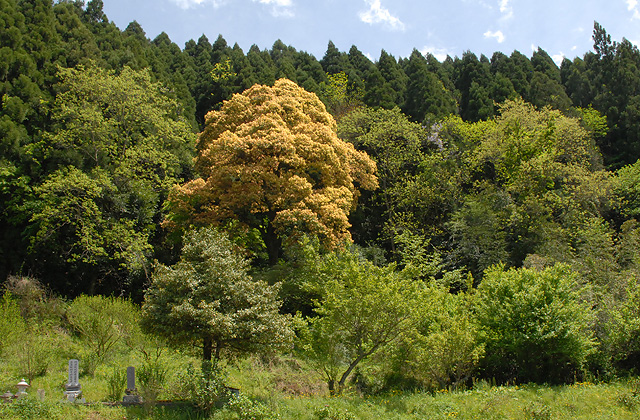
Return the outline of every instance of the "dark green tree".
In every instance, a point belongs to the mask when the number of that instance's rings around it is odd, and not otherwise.
[[[457,105],[452,93],[448,91],[443,82],[439,80],[437,75],[429,71],[427,59],[419,52],[414,49],[405,67],[404,71],[408,78],[407,95],[403,108],[403,112],[410,116],[414,121],[421,122],[435,122],[450,114],[454,114],[457,110]]]
[[[347,72],[350,65],[349,60],[345,53],[340,52],[332,41],[329,41],[327,49],[324,56],[320,62],[325,73],[332,74],[336,74],[342,72]]]
[[[158,237],[157,227],[162,218],[162,204],[171,186],[180,181],[189,173],[195,136],[182,115],[182,110],[176,101],[166,97],[162,85],[152,82],[148,71],[139,72],[126,68],[119,75],[96,68],[60,69],[61,84],[53,112],[55,130],[48,134],[39,146],[42,154],[37,156],[51,173],[35,191],[36,195],[32,208],[30,235],[33,253],[39,257],[34,268],[39,272],[56,267],[61,275],[50,274],[50,286],[60,291],[64,286],[68,293],[92,292],[112,292],[126,290],[137,276],[144,275],[152,249],[150,244]]]

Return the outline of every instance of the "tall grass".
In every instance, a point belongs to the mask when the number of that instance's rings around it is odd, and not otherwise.
[[[471,390],[450,392],[444,391],[433,393],[407,393],[397,392],[376,396],[347,395],[336,397],[313,395],[293,395],[275,391],[269,396],[242,402],[240,409],[234,410],[225,409],[213,411],[206,417],[187,405],[172,407],[156,407],[150,411],[140,407],[127,408],[97,403],[82,405],[63,403],[57,395],[47,397],[43,403],[32,396],[12,403],[0,405],[0,418],[8,420],[44,419],[49,420],[103,420],[144,419],[174,420],[227,419],[335,420],[379,420],[456,419],[517,420],[525,419],[546,420],[555,419],[598,420],[603,419],[637,420],[640,416],[640,401],[639,386],[637,381],[621,381],[607,384],[577,383],[572,385],[551,387],[536,385],[514,386],[492,386],[480,384]]]

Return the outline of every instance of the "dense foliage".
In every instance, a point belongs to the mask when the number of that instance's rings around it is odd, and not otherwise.
[[[142,327],[148,331],[164,337],[167,341],[179,344],[191,344],[202,348],[203,359],[210,362],[214,356],[218,360],[226,354],[258,352],[271,352],[286,347],[292,341],[291,318],[278,312],[277,287],[268,285],[262,281],[253,280],[248,274],[248,261],[241,256],[224,235],[210,228],[204,228],[186,233],[185,243],[180,260],[172,267],[157,265],[151,283],[145,293],[145,300],[142,310]]]
[[[297,312],[296,354],[323,372],[327,383],[338,392],[354,383],[363,393],[410,387],[431,389],[465,385],[477,376],[507,381],[565,381],[639,371],[640,191],[640,50],[629,41],[614,42],[601,25],[593,25],[594,51],[557,65],[541,48],[528,57],[517,51],[478,57],[469,51],[441,62],[416,50],[407,58],[395,58],[383,50],[375,62],[354,47],[343,53],[330,42],[321,60],[278,41],[267,51],[253,45],[246,53],[220,36],[212,44],[205,35],[179,48],[164,32],[151,41],[136,21],[121,30],[102,12],[102,1],[0,0],[0,137],[0,277],[6,290],[0,305],[0,355],[11,355],[29,379],[47,373],[51,359],[76,353],[87,359],[87,374],[109,359],[109,353],[128,345],[143,354],[149,378],[162,376],[151,363],[150,348],[162,348],[138,328],[140,302],[146,329],[176,345],[196,344],[204,348],[204,359],[227,350],[249,351],[291,343],[290,316]],[[50,299],[50,292],[75,301],[67,306]],[[21,280],[26,273],[40,280],[42,287]],[[87,349],[71,347],[71,335]]]
[[[352,144],[337,138],[334,120],[317,97],[285,79],[280,79],[271,87],[257,85],[225,102],[219,111],[212,111],[206,115],[206,125],[198,140],[195,169],[202,176],[176,189],[168,201],[171,212],[170,226],[199,225],[223,225],[232,221],[238,222],[245,230],[252,229],[259,231],[272,266],[277,263],[284,236],[295,236],[298,231],[317,235],[328,247],[335,247],[350,238],[348,215],[357,202],[358,188],[373,189],[377,187],[374,164],[365,153],[355,150]]]

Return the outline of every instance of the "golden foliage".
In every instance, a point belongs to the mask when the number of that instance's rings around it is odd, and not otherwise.
[[[307,92],[289,80],[281,79],[273,87],[256,85],[224,102],[220,110],[210,112],[206,115],[204,132],[199,134],[195,167],[201,177],[175,189],[169,200],[173,223],[182,224],[220,224],[229,219],[236,219],[246,226],[262,229],[265,218],[280,235],[304,232],[316,234],[329,246],[334,246],[350,238],[347,215],[355,207],[359,188],[376,189],[375,163],[364,153],[338,138],[335,121],[315,94]]]

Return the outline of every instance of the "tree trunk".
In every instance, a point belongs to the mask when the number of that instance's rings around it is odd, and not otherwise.
[[[355,360],[353,360],[341,377],[338,383],[338,392],[341,392],[348,377],[355,367],[364,359],[375,352],[379,347],[381,343],[376,343],[367,353],[360,353]]]
[[[266,228],[262,230],[262,238],[265,244],[267,250],[269,261],[269,266],[274,266],[278,263],[279,259],[281,243],[280,239],[277,234],[271,222],[275,216],[270,214],[266,217],[268,217],[267,224]]]
[[[331,379],[327,382],[330,395],[333,396],[336,394],[335,389],[335,381],[332,379]]]
[[[216,363],[219,362],[221,355],[222,345],[219,340],[217,342],[216,340],[215,353]]]
[[[212,352],[213,348],[212,341],[211,337],[205,337],[203,341],[203,362],[207,362],[210,364],[212,360]]]

